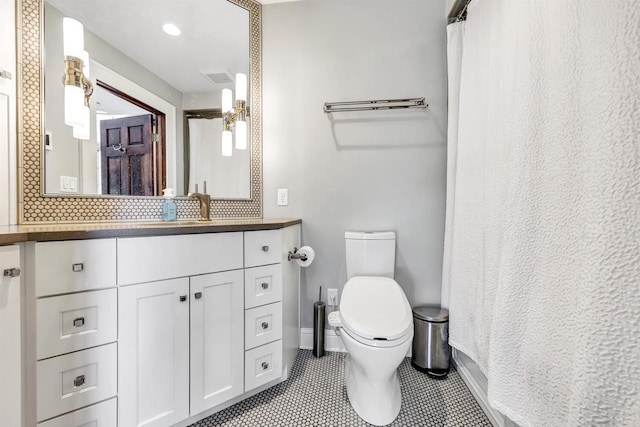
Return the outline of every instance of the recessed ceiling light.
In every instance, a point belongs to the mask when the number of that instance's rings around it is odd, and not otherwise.
[[[172,36],[179,36],[181,33],[181,31],[175,24],[169,23],[163,25],[162,30],[163,28],[164,32]]]

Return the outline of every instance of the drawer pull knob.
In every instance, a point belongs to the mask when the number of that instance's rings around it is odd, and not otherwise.
[[[269,250],[269,246],[267,245],[263,245],[265,246],[261,246],[263,247],[261,248],[263,252],[268,252]]]
[[[179,301],[181,302],[185,302],[187,300],[187,296],[186,295],[183,295],[179,296]]]
[[[85,321],[84,317],[80,317],[73,320],[73,326],[76,327],[80,327],[84,326],[85,322]]]
[[[266,290],[269,286],[267,282],[263,282],[261,285],[262,289]]]
[[[8,269],[4,269],[3,274],[4,277],[13,277],[11,278],[19,277],[21,273],[21,270],[18,268],[12,268]]]
[[[196,299],[198,299],[202,298],[202,292],[196,292],[194,295]]]
[[[267,329],[269,327],[269,323],[267,322],[262,322],[262,324],[261,325],[263,330]]]
[[[264,370],[268,369],[269,365],[267,362],[262,362],[261,366],[263,370]]]
[[[85,376],[83,375],[79,375],[81,376],[77,376],[74,380],[74,387],[79,387],[85,384]]]
[[[82,272],[84,269],[84,264],[82,263],[74,263],[76,264],[72,264],[72,271],[75,272]]]

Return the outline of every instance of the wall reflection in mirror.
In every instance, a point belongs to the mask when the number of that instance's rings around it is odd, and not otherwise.
[[[251,167],[249,112],[250,86],[245,96],[242,84],[245,75],[250,82],[249,11],[225,0],[46,0],[44,9],[45,129],[44,147],[45,189],[46,194],[159,196],[164,188],[174,188],[179,196],[194,191],[197,183],[202,191],[204,181],[213,199],[250,199]],[[77,21],[82,24],[79,36],[68,29]]]

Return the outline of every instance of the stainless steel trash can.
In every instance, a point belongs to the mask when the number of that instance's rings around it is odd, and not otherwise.
[[[449,315],[448,310],[432,305],[413,307],[414,335],[412,349],[412,365],[417,369],[425,373],[433,378],[445,378],[449,372],[450,354],[450,348],[448,342],[448,327]]]

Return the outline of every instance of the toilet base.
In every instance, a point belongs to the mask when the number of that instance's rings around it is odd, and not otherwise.
[[[370,424],[377,426],[385,426],[393,422],[399,413],[401,408],[401,395],[399,379],[395,370],[388,378],[378,378],[377,381],[371,381],[361,373],[357,372],[358,367],[353,364],[348,356],[345,360],[345,371],[346,375],[345,382],[348,397],[351,405],[360,418]]]
[[[399,414],[401,407],[401,392],[397,369],[409,350],[412,341],[413,331],[403,340],[395,346],[387,347],[375,347],[364,344],[356,340],[345,330],[341,328],[341,337],[349,354],[345,359],[345,383],[348,397],[351,405],[358,415],[365,421],[373,425],[382,426],[392,423]]]

